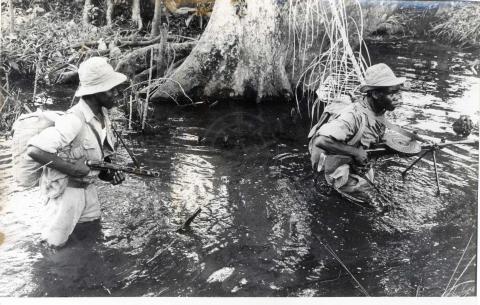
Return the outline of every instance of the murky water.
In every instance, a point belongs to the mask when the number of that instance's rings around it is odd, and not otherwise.
[[[437,156],[440,174],[441,195],[437,197],[432,158],[419,162],[403,182],[400,174],[415,158],[384,157],[376,165],[377,185],[397,208],[383,214],[351,203],[332,193],[320,182],[316,182],[310,169],[304,122],[292,115],[288,105],[239,106],[232,102],[207,109],[180,109],[167,105],[159,106],[155,114],[159,123],[152,135],[123,134],[144,166],[162,172],[160,180],[130,176],[120,187],[98,182],[103,215],[100,224],[83,226],[77,230],[66,248],[53,252],[38,245],[37,225],[42,207],[33,193],[9,195],[10,171],[9,140],[0,141],[0,189],[2,193],[1,230],[5,235],[5,242],[0,247],[0,295],[15,296],[355,296],[441,296],[447,286],[455,288],[454,295],[475,295],[476,238],[475,234],[453,277],[452,276],[470,238],[476,231],[478,175],[478,149],[466,146],[450,147]],[[411,80],[412,86],[404,95],[404,105],[390,116],[393,122],[415,128],[428,137],[457,140],[450,126],[460,114],[470,114],[477,121],[479,107],[480,79],[472,74],[467,63],[475,57],[469,53],[461,53],[429,43],[411,42],[407,43],[376,43],[371,49],[373,63],[386,62]],[[197,207],[203,208],[188,232],[180,233],[175,231]],[[120,162],[129,162],[127,153],[120,149]],[[479,138],[477,127],[471,138]]]

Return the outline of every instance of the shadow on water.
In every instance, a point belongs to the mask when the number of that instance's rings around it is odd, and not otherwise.
[[[436,196],[432,157],[419,163],[403,182],[400,174],[415,158],[384,157],[376,163],[376,184],[397,207],[386,213],[379,213],[369,207],[352,204],[331,191],[311,173],[307,148],[307,123],[293,113],[290,105],[241,105],[231,102],[208,109],[181,109],[167,105],[158,105],[154,113],[156,124],[149,134],[129,133],[124,136],[143,166],[162,172],[160,180],[129,176],[123,185],[114,187],[100,181],[98,185],[102,210],[102,223],[78,230],[68,247],[54,252],[48,251],[36,242],[38,234],[31,224],[36,223],[41,205],[25,198],[5,203],[2,218],[6,241],[0,254],[5,267],[0,280],[0,295],[59,296],[361,296],[439,296],[444,292],[471,234],[476,230],[478,172],[478,150],[465,146],[447,148],[438,155],[442,195]],[[404,44],[379,44],[371,48],[374,62],[386,62],[411,80],[413,87],[402,93],[405,103],[389,117],[393,122],[414,128],[430,138],[456,140],[450,125],[461,114],[478,115],[479,79],[468,72],[468,62],[474,55],[449,51],[448,56],[422,42]],[[461,271],[466,270],[459,282],[468,282],[456,294],[474,295],[475,277],[475,264],[467,265],[477,250],[472,241],[451,283],[455,283]],[[181,233],[176,231],[199,206],[202,210],[189,229]],[[128,154],[121,148],[118,157],[120,163],[129,163]],[[0,166],[9,166],[10,158],[6,152],[0,159]],[[477,126],[471,138],[479,138]],[[452,62],[460,64],[452,71]],[[2,175],[3,183],[10,178]]]

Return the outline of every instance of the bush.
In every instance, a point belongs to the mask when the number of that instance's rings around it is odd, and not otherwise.
[[[80,19],[81,14],[77,13],[73,19],[67,19],[66,17],[71,15],[64,12],[51,11],[40,15],[33,11],[27,14],[25,10],[25,14],[15,17],[18,21],[14,34],[2,35],[1,41],[2,47],[0,54],[3,60],[3,63],[1,68],[4,75],[13,73],[23,77],[28,77],[32,78],[35,74],[40,75],[44,75],[53,69],[68,63],[78,64],[76,57],[81,55],[82,51],[72,49],[72,46],[81,42],[98,41],[101,37],[105,38],[114,34],[112,30],[107,28],[99,28],[92,26],[84,27]],[[87,52],[86,48],[83,52]]]

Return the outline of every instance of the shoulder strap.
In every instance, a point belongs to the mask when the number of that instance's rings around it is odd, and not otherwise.
[[[360,140],[366,128],[368,118],[366,113],[362,112],[363,115],[360,117],[362,117],[360,127],[355,134],[347,143],[349,145],[356,145]]]
[[[84,126],[85,126],[89,125],[86,120],[86,118],[83,112],[79,111],[78,111],[75,109],[74,109],[68,113],[71,113],[78,117],[84,124]],[[101,140],[99,135],[95,132],[93,132],[98,143],[101,149],[103,148],[103,144]]]

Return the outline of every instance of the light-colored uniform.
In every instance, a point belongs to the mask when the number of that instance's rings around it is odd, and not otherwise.
[[[373,143],[377,143],[381,141],[385,132],[385,119],[384,115],[377,115],[366,100],[361,100],[351,105],[346,107],[338,117],[332,119],[323,125],[316,131],[315,136],[326,136],[343,143],[357,147],[361,146],[365,149],[369,147]],[[368,191],[371,187],[369,183],[361,176],[351,173],[351,166],[341,161],[342,156],[335,155],[331,155],[324,150],[320,155],[318,170],[326,170],[325,175],[327,182],[341,193],[352,194],[356,194]],[[373,181],[373,168],[366,173],[367,178]],[[330,166],[326,162],[334,163],[339,165]]]
[[[46,207],[42,232],[42,239],[53,245],[59,246],[65,243],[72,232],[77,223],[95,220],[100,218],[100,207],[96,188],[94,184],[99,172],[93,170],[84,178],[74,178],[49,167],[45,167],[40,182],[40,191],[46,202]],[[88,160],[103,161],[104,157],[112,153],[114,145],[110,122],[106,108],[102,108],[104,127],[98,117],[94,115],[89,106],[81,99],[77,104],[68,110],[66,114],[55,122],[55,126],[47,128],[30,140],[29,144],[47,152],[56,154],[63,158],[77,160],[83,157]]]

